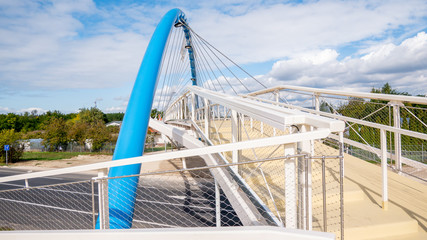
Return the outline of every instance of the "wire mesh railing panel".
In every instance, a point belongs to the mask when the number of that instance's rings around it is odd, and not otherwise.
[[[108,179],[110,186],[112,182],[121,185],[113,190],[109,188],[109,195],[120,195],[118,202],[110,203],[110,207],[124,205],[129,198],[135,198],[135,205],[132,224],[132,228],[162,228],[185,227],[237,226],[241,226],[242,224],[232,205],[220,187],[216,184],[210,168],[204,167],[194,169],[180,170],[164,173],[151,173],[137,177],[114,179]],[[127,181],[139,181],[135,196],[126,193]],[[230,171],[227,167],[223,167],[218,171]],[[132,216],[119,216],[123,219],[131,219]],[[112,214],[110,208],[110,222]]]
[[[92,199],[95,193],[93,192],[91,181],[80,182],[57,185],[0,191],[0,228],[4,230],[55,230],[78,229],[92,229],[95,211]]]
[[[217,222],[216,207],[215,182],[208,169],[203,170],[181,171],[176,174],[167,174],[146,176],[140,177],[140,184],[138,188],[135,216],[133,223],[133,227],[137,228],[144,227],[207,227],[216,226]],[[218,204],[221,204],[221,226],[239,226],[241,224],[236,214],[224,195],[220,193],[221,195]]]
[[[424,108],[415,106],[400,106],[400,122],[401,128],[422,133],[427,133],[427,109],[425,105]],[[427,140],[423,140],[418,138],[402,135],[401,138],[401,152],[402,156],[410,159],[424,163],[427,163],[427,150],[426,148],[427,144]]]
[[[309,179],[307,164],[313,161],[307,156],[302,154],[262,159],[247,159],[241,162],[216,166],[207,166],[198,164],[193,168],[171,170],[160,172],[150,172],[139,175],[110,178],[95,178],[91,181],[78,182],[56,185],[0,191],[0,227],[5,230],[53,230],[76,229],[92,229],[101,222],[108,222],[107,228],[116,228],[126,223],[133,228],[168,228],[230,226],[240,226],[257,221],[261,225],[284,226],[292,228],[308,229],[307,216],[309,215],[307,201],[311,201],[309,189],[310,184],[305,184]],[[317,229],[318,220],[323,212],[319,212],[315,201],[318,194],[317,179],[313,177],[313,223],[313,229],[323,231],[322,227]],[[326,177],[328,189],[327,199],[335,199],[332,193],[337,191],[333,185],[334,181],[329,179],[335,176],[336,172],[328,164]],[[328,202],[328,232],[333,230],[330,218],[335,213],[334,202]],[[319,170],[313,162],[313,176],[317,176]],[[133,209],[131,213],[120,210],[127,207]],[[223,176],[224,179],[215,179],[215,176]],[[256,218],[247,220],[252,215]],[[275,146],[282,149],[286,146]],[[136,182],[135,188],[130,187]]]
[[[424,134],[427,134],[427,109],[425,105],[409,103],[398,103],[391,101],[368,99],[325,94],[319,95],[309,92],[305,92],[290,90],[284,90],[279,93],[281,102],[304,108],[311,112],[318,108],[321,112],[330,113],[346,117],[345,124],[344,138],[351,141],[345,145],[345,152],[361,159],[378,163],[380,162],[381,134],[381,126],[390,126]],[[426,167],[415,162],[427,163],[427,149],[426,151],[427,140],[403,134],[396,134],[386,130],[386,142],[387,152],[392,155],[389,158],[389,165],[396,170],[426,181]],[[263,95],[257,96],[258,99],[269,99],[273,93],[268,93]],[[378,127],[369,126],[360,122],[360,120],[370,122],[378,125]],[[355,121],[347,119],[352,117]]]
[[[339,240],[341,236],[342,226],[342,211],[343,197],[341,187],[343,183],[342,174],[342,163],[340,156],[339,145],[338,141],[322,139],[314,142],[314,148],[315,156],[312,160],[313,208],[313,230],[320,231],[334,232]]]

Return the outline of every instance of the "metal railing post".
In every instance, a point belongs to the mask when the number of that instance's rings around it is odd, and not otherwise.
[[[316,111],[320,111],[320,101],[319,97],[320,99],[320,94],[318,93],[314,93],[315,101],[315,106],[314,106]]]
[[[383,210],[388,210],[388,186],[387,165],[387,144],[386,131],[383,129],[380,130],[381,148],[381,158],[382,178],[382,206]]]
[[[232,142],[234,143],[239,141],[239,121],[237,112],[234,110],[232,110],[231,113],[231,119],[232,137]],[[239,151],[237,150],[233,150],[232,153],[232,163],[238,163],[239,161]],[[232,167],[237,171],[237,166]]]
[[[311,157],[313,154],[313,146],[312,141],[305,141],[297,142],[297,146],[298,154],[309,154],[303,157],[298,158],[298,164],[303,166],[298,168],[301,172],[301,176],[298,176],[299,186],[299,198],[301,198],[300,207],[301,211],[300,212],[301,216],[300,217],[302,225],[301,224],[300,228],[308,230],[312,230],[312,168]],[[308,131],[312,129],[307,125],[302,124],[298,126],[299,132],[303,133]]]
[[[401,134],[399,133],[395,133],[395,139],[394,137],[395,147],[395,166],[398,171],[401,171],[402,169],[401,154]],[[393,113],[394,127],[399,128],[401,128],[400,115],[400,105],[403,103],[399,102],[392,101],[391,103],[393,104]]]
[[[285,228],[297,229],[297,213],[296,190],[296,167],[295,158],[286,158],[285,161],[285,201]],[[290,155],[295,155],[295,144],[288,144],[284,146],[285,156]]]
[[[96,222],[95,205],[95,197],[94,186],[94,182],[95,182],[93,178],[91,181],[91,189],[92,205],[92,217],[93,225],[93,229],[96,229]]]
[[[180,100],[178,103],[177,101],[178,111],[178,119],[182,119],[182,103]]]
[[[221,208],[220,195],[220,191],[219,186],[217,181],[215,179],[215,198],[216,216],[216,227],[220,227],[221,225]]]
[[[340,214],[341,236],[341,240],[345,239],[344,238],[344,136],[343,132],[339,132],[339,147],[340,167]]]
[[[98,172],[97,183],[98,181],[98,191],[99,213],[99,229],[109,229],[109,213],[108,192],[108,180],[106,179],[108,172],[107,174],[107,169],[100,169]]]
[[[185,96],[182,101],[183,101],[183,115],[184,119],[187,119],[187,96]]]
[[[326,203],[327,205],[326,196],[326,169],[325,156],[323,156],[322,159],[322,189],[323,207],[323,231],[326,232],[327,230],[327,208]]]
[[[280,97],[280,95],[279,90],[275,90],[274,92],[275,98],[275,100],[278,104]],[[276,136],[276,128],[273,127],[273,136]]]
[[[194,92],[191,92],[191,101],[192,99],[191,104],[191,120],[194,122],[196,122],[195,115],[196,113],[195,112],[196,108],[195,110],[195,105],[196,99],[195,101],[196,96]]]
[[[305,192],[306,196],[305,197],[306,209],[305,213],[306,217],[306,230],[311,230],[312,228],[311,208],[311,192],[310,187],[311,185],[309,177],[311,175],[309,167],[310,166],[309,161],[311,161],[306,155],[305,159],[306,161],[305,168]]]
[[[264,133],[264,129],[263,122],[260,122],[260,125],[261,135],[265,134]]]
[[[210,111],[209,100],[206,98],[204,98],[205,109],[204,113],[205,127],[205,136],[208,138],[210,138],[209,131],[210,133]]]

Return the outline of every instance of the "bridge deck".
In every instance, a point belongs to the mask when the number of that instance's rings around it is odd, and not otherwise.
[[[347,239],[361,239],[367,232],[368,227],[382,231],[383,237],[389,239],[395,234],[395,239],[427,239],[427,185],[397,174],[388,170],[389,211],[385,211],[381,209],[381,195],[382,191],[381,172],[380,166],[369,163],[347,154],[345,154],[345,186],[350,183],[355,184],[363,191],[364,196],[364,200],[360,202],[349,203],[345,205],[345,226]],[[377,237],[380,239],[381,235]]]

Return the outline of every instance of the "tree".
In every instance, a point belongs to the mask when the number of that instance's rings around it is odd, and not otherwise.
[[[85,108],[80,109],[79,116],[80,121],[82,121],[90,125],[95,124],[95,125],[99,122],[97,121],[101,121],[105,124],[108,120],[107,121],[107,117],[102,111],[95,107],[93,107],[89,109]]]
[[[108,122],[117,121],[122,121],[124,117],[124,113],[108,113],[106,114],[107,120],[107,124]]]
[[[82,121],[78,121],[74,122],[71,121],[67,124],[69,125],[68,138],[69,139],[76,142],[77,143],[82,146],[84,146],[85,142],[88,137],[86,136],[88,135],[87,131],[89,127],[90,126],[86,123]]]
[[[409,96],[411,95],[407,92],[400,92],[392,88],[390,84],[389,83],[385,83],[382,87],[378,89],[374,88],[371,89],[371,93],[389,94],[396,95],[404,95]],[[383,103],[387,103],[387,101],[371,99],[371,102]]]
[[[5,129],[0,132],[0,145],[1,149],[0,154],[0,162],[4,163],[6,159],[6,152],[3,147],[5,145],[9,145],[10,149],[8,155],[8,160],[11,162],[17,162],[22,156],[23,151],[23,147],[18,141],[20,138],[20,134],[14,131],[16,130],[12,129]]]
[[[95,151],[99,151],[103,146],[106,142],[110,141],[111,138],[110,133],[105,125],[103,121],[98,121],[90,126],[88,130],[88,139],[90,139],[92,144],[92,150]]]
[[[394,121],[391,107],[387,105],[389,101],[370,99],[372,100],[367,101],[363,99],[350,98],[348,102],[338,107],[337,111],[341,114],[345,116],[381,124],[386,125],[392,125]],[[427,133],[427,129],[422,122],[427,122],[427,111],[425,110],[426,106],[421,105],[404,103],[406,107],[410,106],[414,107],[405,110],[402,106],[400,113],[401,128],[422,133]],[[376,146],[380,146],[380,134],[379,129],[371,127],[354,124],[346,133],[349,139],[363,143],[366,141],[370,144]],[[371,93],[377,93],[399,95],[404,95],[411,96],[406,92],[401,92],[394,89],[387,83],[380,88],[372,88]],[[426,141],[416,138],[403,135],[401,136],[402,146],[408,146],[426,144]],[[393,133],[390,137],[390,142],[394,143],[394,136]],[[415,119],[414,115],[422,121]]]
[[[151,115],[150,113],[151,118],[155,118],[158,119],[163,117],[163,111],[159,111],[155,108],[151,110]]]
[[[55,151],[59,149],[60,147],[65,149],[69,140],[67,136],[67,128],[65,120],[61,118],[53,117],[49,120],[49,124],[45,126],[45,131],[43,143],[44,146],[51,151]]]

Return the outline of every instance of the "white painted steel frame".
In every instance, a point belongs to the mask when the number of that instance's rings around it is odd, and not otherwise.
[[[326,118],[305,113],[297,110],[287,109],[273,105],[277,102],[271,102],[274,104],[266,104],[261,102],[243,98],[239,96],[232,96],[221,93],[215,92],[195,86],[192,86],[187,88],[193,93],[204,98],[206,98],[213,102],[221,105],[258,120],[271,126],[284,131],[287,126],[301,124],[306,124],[318,128],[327,128],[334,132],[344,131],[344,122],[328,118]]]

